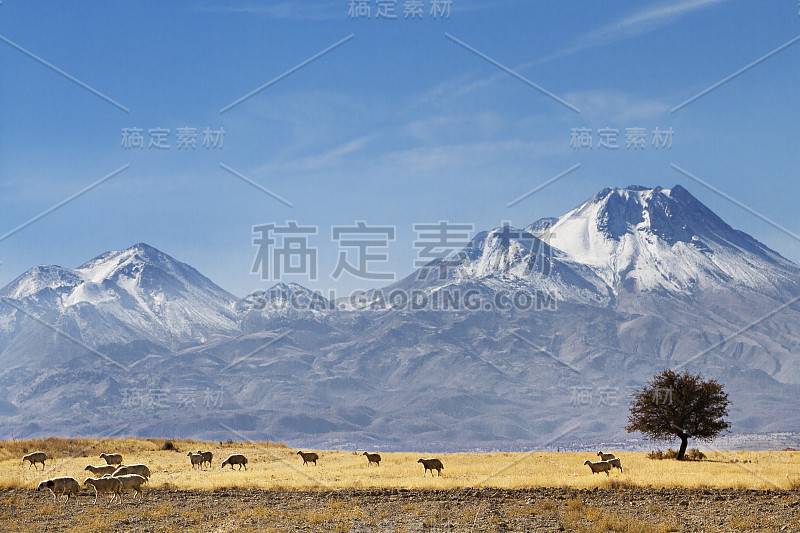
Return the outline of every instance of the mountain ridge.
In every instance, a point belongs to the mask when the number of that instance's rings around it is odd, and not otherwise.
[[[731,414],[737,432],[800,431],[800,417],[792,407],[800,395],[800,306],[787,305],[800,291],[800,268],[712,214],[684,188],[606,188],[560,217],[547,217],[520,229],[507,225],[477,233],[465,248],[447,258],[438,259],[393,284],[365,292],[362,307],[330,301],[299,284],[280,283],[239,300],[196,270],[143,243],[100,255],[74,269],[37,265],[0,290],[0,314],[0,401],[9,415],[0,418],[0,430],[33,435],[54,431],[111,432],[115,423],[128,423],[134,434],[149,436],[172,429],[176,436],[297,440],[316,447],[341,446],[441,447],[532,446],[577,424],[574,439],[637,441],[623,432],[626,415],[625,392],[666,367],[679,367],[724,380],[735,403]],[[375,307],[369,304],[394,291],[430,295],[472,290],[482,305],[458,309]],[[556,294],[556,305],[539,308],[514,305],[514,294]],[[72,340],[41,325],[42,320],[124,366],[123,371],[102,361]],[[154,391],[163,396],[133,402]],[[209,401],[218,392],[225,401]]]

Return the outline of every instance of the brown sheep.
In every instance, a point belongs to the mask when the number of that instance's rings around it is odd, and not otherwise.
[[[202,451],[198,450],[196,453],[202,456],[203,456],[203,462],[208,464],[209,468],[211,466],[213,457],[213,453],[209,451]]]
[[[308,452],[298,451],[297,454],[303,458],[303,465],[307,465],[309,463],[314,463],[315,467],[317,465],[317,461],[319,457],[316,453],[312,452]]]
[[[441,472],[444,468],[443,463],[439,459],[435,458],[426,459],[420,458],[417,463],[422,463],[424,466],[424,470],[423,477],[425,476],[428,470],[430,470],[432,475],[433,470],[437,470],[438,476],[441,476]]]
[[[380,465],[381,457],[378,453],[371,453],[365,452],[361,455],[365,455],[368,459],[368,468],[373,463],[375,463],[377,467],[378,466]]]

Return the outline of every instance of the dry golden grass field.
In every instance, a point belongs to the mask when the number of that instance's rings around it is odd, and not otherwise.
[[[296,449],[273,443],[218,443],[181,440],[169,441],[175,450],[168,450],[164,439],[53,439],[0,442],[0,530],[5,531],[182,531],[563,531],[590,532],[623,531],[634,533],[680,531],[800,531],[800,452],[711,452],[704,461],[653,460],[642,453],[618,453],[625,471],[593,475],[583,460],[597,460],[593,453],[527,453],[437,454],[445,466],[442,477],[425,476],[417,458],[428,454],[382,453],[381,467],[369,466],[362,452],[313,450],[319,454],[318,466],[303,466]],[[84,471],[86,464],[101,465],[100,452],[121,452],[126,464],[146,463],[153,473],[143,501],[133,501],[129,492],[121,504],[109,504],[107,495],[93,506],[94,490],[84,489],[76,502],[54,503],[50,493],[33,491],[41,479],[69,475],[82,482],[89,473]],[[51,457],[43,473],[20,463],[23,454],[41,450]],[[212,467],[192,470],[187,451],[211,450],[214,455]],[[231,453],[241,453],[249,457],[248,470],[220,469],[221,461]]]
[[[71,476],[82,481],[90,473],[83,470],[88,464],[101,465],[100,453],[122,453],[125,464],[147,464],[153,473],[149,487],[209,490],[228,488],[254,488],[274,490],[323,490],[375,488],[444,489],[487,487],[514,489],[533,487],[601,488],[644,487],[767,489],[800,489],[800,452],[708,452],[706,461],[652,460],[643,453],[625,452],[617,453],[625,472],[614,469],[610,475],[592,473],[583,460],[599,461],[592,453],[471,453],[437,454],[445,466],[441,479],[431,479],[430,472],[423,479],[423,467],[416,459],[429,455],[416,453],[382,453],[380,467],[370,466],[362,451],[335,451],[315,450],[320,456],[316,466],[303,466],[296,449],[273,443],[226,443],[183,440],[170,441],[176,449],[164,451],[166,441],[162,439],[107,439],[101,440],[49,438],[45,440],[0,442],[0,488],[34,488],[40,480],[55,476]],[[39,450],[46,452],[50,458],[44,472],[21,464],[22,455]],[[214,453],[212,466],[192,469],[187,451],[210,450]],[[231,453],[242,453],[249,459],[247,470],[220,469],[221,462]]]

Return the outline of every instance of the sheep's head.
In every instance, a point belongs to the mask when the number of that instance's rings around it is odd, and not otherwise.
[[[588,461],[587,459],[583,464],[585,465],[589,465],[590,463],[589,459]]]
[[[424,459],[420,458],[419,458],[417,462],[419,463],[423,463],[424,461]]]
[[[298,455],[302,455],[303,453],[302,451],[298,451],[297,453]]]

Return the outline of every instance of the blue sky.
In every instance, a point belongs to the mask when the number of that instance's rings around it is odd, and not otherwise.
[[[473,223],[476,231],[496,227],[506,220],[517,226],[564,213],[606,186],[681,184],[730,223],[800,263],[800,241],[673,169],[675,164],[788,230],[800,234],[797,85],[800,78],[800,42],[792,44],[677,111],[672,109],[800,35],[800,7],[795,1],[689,0],[666,2],[522,1],[452,0],[449,17],[432,17],[426,0],[422,19],[404,19],[405,0],[396,1],[397,19],[376,19],[377,2],[372,0],[370,18],[349,16],[349,0],[289,2],[50,2],[3,0],[0,8],[0,235],[9,232],[124,165],[125,170],[0,242],[0,287],[38,263],[74,267],[105,251],[146,242],[195,267],[238,297],[274,283],[250,272],[257,251],[252,226],[290,221],[319,228],[308,244],[318,248],[318,280],[301,275],[282,278],[316,288],[346,291],[383,284],[346,275],[331,280],[341,249],[331,238],[331,228],[359,222],[396,228],[396,239],[383,250],[389,261],[372,265],[376,271],[408,275],[416,258],[414,223]],[[340,45],[221,114],[223,108],[341,41]],[[123,128],[144,129],[145,149],[125,149],[121,144]],[[181,151],[175,146],[178,128],[196,128],[197,149]],[[645,149],[625,150],[627,128],[644,128],[648,137]],[[569,145],[575,128],[592,129],[593,149],[576,149]],[[169,129],[168,149],[148,148],[148,129]],[[597,149],[601,128],[617,129],[619,150]],[[510,208],[507,204],[579,163],[579,168]],[[204,129],[224,130],[223,147],[202,147]],[[654,129],[674,131],[670,149],[650,145]],[[288,206],[222,168],[222,163],[292,204]],[[530,85],[485,59],[504,65]],[[57,73],[30,54],[61,70]]]

